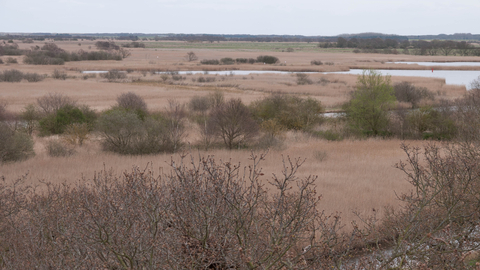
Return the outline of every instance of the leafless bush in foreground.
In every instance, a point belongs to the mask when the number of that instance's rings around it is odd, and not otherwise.
[[[197,161],[187,162],[186,158],[171,163],[171,172],[157,177],[149,167],[144,170],[137,168],[118,176],[106,170],[96,174],[93,179],[73,186],[44,183],[42,187],[30,187],[22,184],[22,179],[9,183],[0,181],[0,255],[2,268],[9,269],[252,269],[283,269],[328,268],[338,264],[346,254],[341,252],[348,241],[339,234],[339,216],[330,217],[316,210],[320,199],[313,186],[316,177],[298,178],[294,176],[302,164],[301,160],[284,159],[282,174],[272,178],[268,189],[261,179],[262,172],[258,165],[264,156],[251,155],[252,163],[247,169],[230,162],[217,163],[212,157],[201,158]]]

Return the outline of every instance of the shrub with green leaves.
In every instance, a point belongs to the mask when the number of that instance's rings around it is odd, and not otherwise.
[[[67,126],[73,123],[83,123],[87,122],[87,119],[81,110],[77,107],[70,105],[65,105],[55,112],[55,113],[47,115],[47,116],[40,120],[39,124],[40,126],[41,132],[43,135],[54,134],[62,134]]]
[[[388,112],[392,107],[396,100],[390,78],[389,76],[382,76],[379,72],[372,70],[364,71],[362,75],[358,76],[357,83],[357,90],[353,92],[350,101],[346,103],[343,107],[346,113],[347,119],[349,124],[352,129],[360,133],[367,135],[377,136],[386,134],[389,122]]]

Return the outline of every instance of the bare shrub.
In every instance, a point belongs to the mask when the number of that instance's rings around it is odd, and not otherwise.
[[[12,57],[8,57],[6,60],[6,63],[9,64],[18,64],[18,63],[17,59]]]
[[[66,80],[67,76],[66,72],[58,70],[59,69],[55,69],[53,73],[52,74],[52,78],[62,80]]]
[[[43,80],[44,78],[44,76],[37,73],[25,73],[23,76],[23,78],[29,82],[39,82]]]
[[[67,147],[67,146],[60,141],[55,139],[50,139],[52,140],[48,140],[45,146],[48,155],[52,157],[67,157],[73,155],[76,151],[72,148]]]
[[[101,77],[106,79],[110,82],[111,82],[124,79],[127,77],[127,74],[123,72],[116,70],[111,70],[106,73],[101,73],[100,75]]]
[[[251,114],[247,107],[242,103],[240,99],[232,99],[212,109],[209,121],[214,128],[217,135],[221,138],[228,149],[236,148],[248,144],[251,139],[258,133],[258,126],[251,116]]]
[[[461,141],[466,143],[471,142],[480,142],[480,87],[470,90],[464,97],[456,101],[452,104],[446,104],[455,108],[456,108],[454,114],[454,120],[458,130],[458,135],[457,139]]]
[[[467,144],[461,145],[447,144],[441,146],[430,144],[422,148],[401,145],[407,156],[407,160],[398,164],[397,168],[404,172],[413,189],[411,193],[402,194],[398,197],[405,207],[396,211],[390,210],[382,227],[370,222],[371,229],[375,228],[375,232],[368,235],[386,235],[391,246],[388,252],[376,251],[372,257],[376,259],[377,269],[387,269],[394,267],[401,269],[417,268],[420,264],[426,269],[470,269],[466,263],[472,263],[464,259],[472,252],[479,250],[480,246],[478,240],[478,223],[480,219],[480,201],[478,194],[480,189],[479,168],[478,163],[480,159],[478,144]],[[380,239],[376,238],[372,243],[381,243]],[[374,244],[372,250],[378,248],[378,244]]]
[[[308,74],[302,73],[296,73],[297,81],[297,85],[308,85],[313,84],[313,81],[309,78]]]
[[[394,87],[395,95],[398,101],[407,102],[412,104],[412,108],[416,108],[419,102],[424,99],[428,99],[433,100],[435,95],[425,87],[416,87],[412,84],[405,81],[400,83],[395,84]]]
[[[191,98],[188,104],[189,109],[194,112],[198,112],[204,114],[211,106],[211,101],[209,97],[207,96],[195,96]]]
[[[19,161],[24,160],[30,157],[35,155],[33,148],[33,141],[31,137],[25,133],[13,130],[6,124],[0,121],[0,163]]]
[[[323,65],[323,62],[320,60],[312,60],[311,63],[311,65]]]
[[[182,140],[186,137],[186,132],[184,122],[185,116],[186,118],[185,106],[177,101],[172,99],[168,101],[168,105],[166,109],[166,131],[169,137],[169,141],[172,145],[173,151],[174,152],[178,151],[183,145]]]
[[[172,73],[172,77],[171,75],[173,81],[177,81],[184,80],[187,78],[180,75],[173,75]]]
[[[59,109],[68,105],[72,106],[76,106],[76,101],[75,101],[69,97],[59,93],[48,93],[50,94],[44,96],[37,99],[37,103],[40,108],[44,114],[51,114],[56,113]]]
[[[168,80],[169,76],[167,74],[163,74],[160,76],[163,82],[166,82]]]
[[[338,231],[341,227],[338,216],[327,216],[316,210],[319,199],[314,187],[315,177],[297,178],[296,173],[302,164],[301,160],[284,159],[282,172],[270,180],[270,185],[266,188],[260,163],[265,157],[252,154],[252,163],[247,169],[231,162],[216,162],[211,156],[189,161],[185,158],[171,163],[170,173],[156,175],[151,167],[144,170],[134,167],[131,171],[118,175],[106,170],[96,173],[92,180],[86,180],[72,186],[44,183],[41,190],[30,189],[22,184],[22,179],[11,183],[0,182],[0,199],[2,203],[0,224],[2,229],[0,235],[1,243],[7,247],[0,250],[3,267],[10,269],[48,268],[63,269],[161,269],[165,268],[198,269],[264,269],[301,268],[329,269],[337,264],[341,265],[342,248],[346,241],[339,237]]]
[[[26,105],[22,111],[20,116],[23,121],[25,121],[25,129],[27,134],[31,135],[38,124],[38,120],[40,120],[40,115],[37,108],[34,104],[28,104],[30,105]]]
[[[144,99],[138,95],[132,92],[126,92],[128,93],[123,93],[117,97],[117,103],[119,107],[129,110],[147,112],[147,105]]]
[[[20,71],[15,69],[10,69],[12,70],[5,70],[2,72],[0,72],[0,83],[1,81],[8,82],[20,82],[23,78],[24,74]]]
[[[82,146],[84,142],[84,141],[88,139],[89,132],[89,128],[87,123],[72,123],[65,128],[65,133],[64,131],[63,139],[66,143],[74,146],[77,145]]]
[[[217,91],[211,92],[208,96],[210,103],[212,107],[217,107],[224,103],[225,102],[225,98],[223,92],[222,92],[218,90]]]
[[[189,62],[195,61],[199,59],[198,58],[194,52],[192,51],[190,52],[188,52],[185,57],[185,60]]]

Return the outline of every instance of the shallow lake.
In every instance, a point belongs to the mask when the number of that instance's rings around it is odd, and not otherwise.
[[[241,75],[260,74],[291,74],[296,72],[282,71],[269,71],[247,70],[228,70],[226,71],[178,71],[178,74],[183,75],[199,74],[212,75]],[[159,74],[167,74],[170,72],[156,72]],[[304,72],[307,73],[318,73],[316,72]]]
[[[401,61],[403,62],[387,62],[385,63],[402,64],[416,64],[422,66],[450,66],[454,67],[465,66],[480,66],[480,62],[405,62]]]
[[[432,70],[383,70],[379,69],[375,71],[377,71],[384,75],[399,76],[418,77],[441,78],[445,79],[446,84],[455,85],[464,85],[468,89],[470,89],[470,85],[472,81],[479,78],[480,74],[479,70],[475,71],[463,70],[434,70],[432,73]],[[344,72],[326,72],[322,74],[346,74],[361,75],[364,71],[361,69],[351,69],[350,71]]]
[[[469,90],[471,82],[479,78],[480,74],[480,70],[473,71],[471,70],[434,70],[432,73],[432,70],[385,70],[379,69],[378,71],[383,75],[400,76],[419,77],[438,78],[445,79],[446,84],[459,85],[464,85]],[[254,74],[291,74],[297,72],[281,71],[271,71],[265,70],[261,71],[255,70],[229,70],[225,71],[179,71],[178,74],[183,75],[197,74],[214,75],[242,75],[244,76]],[[322,74],[347,74],[360,75],[364,71],[361,69],[351,69],[350,71],[340,72],[322,72]],[[108,71],[83,71],[83,73],[105,73]],[[169,73],[167,72],[156,72],[159,74]],[[313,74],[318,72],[303,72]],[[462,62],[465,63],[477,63],[475,62]],[[418,64],[423,62],[414,62]],[[405,64],[409,62],[401,62]],[[453,63],[460,63],[458,62],[450,62]]]

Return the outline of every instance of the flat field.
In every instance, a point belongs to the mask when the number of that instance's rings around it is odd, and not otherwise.
[[[46,79],[40,82],[0,83],[0,100],[7,103],[9,112],[19,113],[26,105],[35,103],[36,99],[49,93],[61,93],[74,99],[80,104],[85,104],[99,112],[114,105],[119,94],[132,91],[144,98],[151,111],[162,111],[172,98],[186,104],[193,96],[205,95],[215,90],[222,91],[226,98],[240,98],[247,104],[275,92],[311,97],[320,100],[328,111],[337,111],[355,89],[357,77],[352,75],[309,73],[310,85],[298,85],[295,72],[313,72],[344,71],[350,68],[412,69],[411,65],[395,65],[387,63],[393,61],[476,61],[476,58],[453,56],[425,56],[352,53],[348,50],[324,49],[317,47],[315,43],[286,43],[230,42],[210,43],[156,42],[145,42],[147,48],[133,48],[129,57],[121,61],[94,61],[68,62],[60,66],[27,65],[23,63],[23,56],[14,56],[19,64],[0,64],[0,71],[11,69],[48,75]],[[266,180],[274,173],[280,174],[282,157],[305,158],[305,163],[300,169],[298,176],[317,175],[317,190],[323,197],[320,207],[328,213],[341,212],[346,223],[354,219],[353,210],[368,214],[387,205],[397,206],[396,194],[408,191],[410,187],[401,172],[394,168],[395,163],[405,158],[400,148],[401,140],[347,140],[332,142],[293,132],[287,134],[283,148],[270,151],[263,165]],[[9,181],[25,175],[27,183],[36,184],[39,180],[72,184],[82,178],[91,179],[95,172],[107,168],[119,174],[133,166],[145,167],[149,166],[161,173],[169,169],[169,160],[178,158],[179,154],[166,154],[150,156],[122,156],[101,151],[98,141],[93,134],[85,145],[76,149],[76,154],[67,158],[49,157],[45,152],[45,142],[51,138],[35,138],[36,156],[26,161],[0,165],[0,175]],[[465,87],[446,85],[444,80],[413,77],[392,77],[392,82],[409,81],[417,86],[426,87],[436,94],[436,100],[442,99],[453,100],[467,93]],[[279,63],[274,65],[257,64],[203,65],[199,62],[204,59],[239,58],[256,58],[261,55],[271,55],[279,58]],[[217,159],[228,160],[248,165],[251,152],[244,150],[213,150],[208,152],[191,150],[191,155],[214,155]],[[293,74],[213,75],[207,73],[214,70],[268,70],[289,71]],[[94,41],[79,40],[75,41],[56,41],[57,46],[68,51],[83,50],[88,51],[96,50]],[[111,82],[98,75],[87,74],[82,71],[106,71],[114,69],[127,72],[127,79]],[[181,79],[175,80],[171,75],[163,76],[155,72],[203,70],[204,74],[181,75]],[[56,69],[68,75],[66,80],[54,80],[51,75]],[[192,50],[199,60],[188,62],[184,57]],[[19,42],[20,48],[28,48],[45,43],[24,44]],[[193,145],[195,128],[192,123],[189,139]],[[323,61],[323,65],[310,65],[312,60]],[[198,82],[200,77],[209,78],[210,82]],[[421,145],[420,141],[409,141],[408,144]],[[415,66],[416,70],[429,68]],[[5,63],[8,56],[1,56]],[[291,47],[294,52],[286,52]]]

